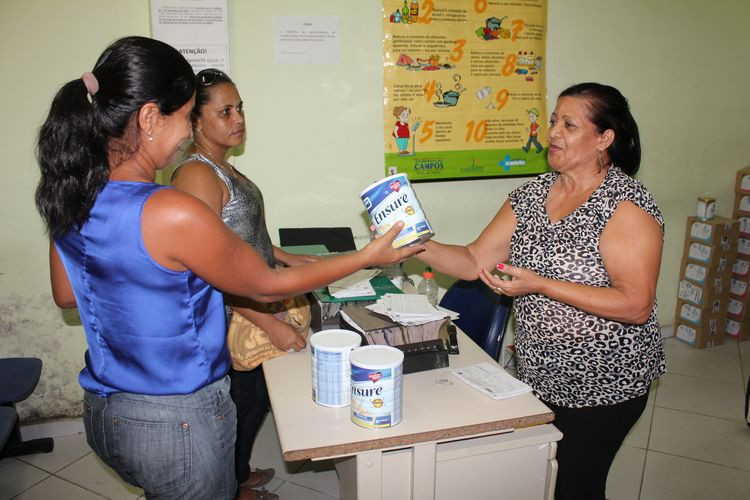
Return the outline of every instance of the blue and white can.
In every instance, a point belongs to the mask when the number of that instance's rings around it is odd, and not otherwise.
[[[312,357],[312,397],[315,402],[321,405],[331,407],[343,407],[350,405],[350,363],[349,358],[350,352],[361,344],[361,337],[358,333],[347,330],[330,329],[314,333],[309,339]]]
[[[404,355],[402,351],[391,346],[379,345],[370,345],[354,349],[350,355],[351,369],[351,420],[358,425],[367,428],[391,427],[399,423],[402,417],[402,384]]]
[[[374,183],[361,192],[360,196],[378,235],[383,235],[398,221],[404,221],[404,227],[392,244],[396,248],[422,243],[433,237],[434,233],[405,174],[395,174]]]

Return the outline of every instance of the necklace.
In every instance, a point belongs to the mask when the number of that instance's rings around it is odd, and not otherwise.
[[[233,178],[235,178],[234,167],[225,160],[222,162],[216,160],[207,148],[195,142],[196,150],[200,149],[199,153],[207,157],[213,162],[217,165],[228,175]]]

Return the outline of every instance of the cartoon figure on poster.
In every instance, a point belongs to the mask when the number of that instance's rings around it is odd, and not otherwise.
[[[529,116],[530,126],[527,130],[529,130],[529,138],[526,144],[522,149],[527,153],[529,152],[532,144],[536,147],[536,153],[540,153],[543,149],[543,147],[538,140],[538,137],[540,126],[537,122],[540,113],[537,108],[531,108],[530,110],[526,110]]]
[[[412,125],[410,130],[408,121],[411,113],[411,108],[403,106],[397,106],[393,108],[393,114],[397,119],[392,134],[395,139],[399,151],[399,155],[404,156],[411,156],[415,154],[415,144],[416,140],[412,140],[412,151],[408,152],[408,146],[409,140],[416,131],[420,124],[419,120]]]

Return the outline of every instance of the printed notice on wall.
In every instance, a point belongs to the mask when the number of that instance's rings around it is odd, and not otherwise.
[[[275,64],[340,64],[340,17],[336,16],[274,16],[275,40]]]
[[[150,0],[152,28],[152,36],[173,46],[187,59],[196,73],[205,68],[216,68],[229,73],[229,49],[227,0]]]
[[[530,175],[547,171],[546,56],[545,52],[547,0],[383,0],[384,110],[385,174],[406,173],[412,181]]]

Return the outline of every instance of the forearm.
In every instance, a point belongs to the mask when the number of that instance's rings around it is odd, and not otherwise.
[[[359,252],[354,254],[333,257],[298,266],[272,269],[266,268],[261,271],[262,276],[255,275],[245,280],[250,287],[239,294],[260,302],[272,302],[312,291],[351,274],[371,264],[363,253]]]
[[[468,248],[464,246],[443,244],[435,241],[428,241],[424,246],[426,250],[415,257],[431,267],[432,269],[457,278],[470,281],[478,278],[478,274],[479,266],[474,256]]]
[[[630,293],[615,287],[599,287],[560,281],[540,277],[539,293],[549,298],[577,308],[587,313],[607,319],[627,323],[641,324],[647,321],[653,308],[654,294],[646,294]]]
[[[266,332],[272,331],[277,324],[282,322],[264,308],[258,309],[251,307],[232,306],[233,311],[234,311]]]

